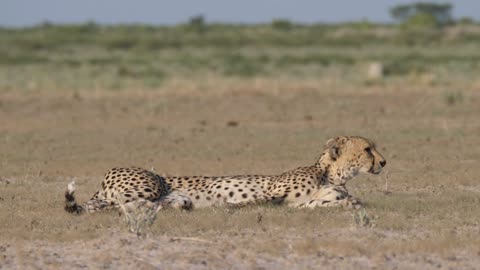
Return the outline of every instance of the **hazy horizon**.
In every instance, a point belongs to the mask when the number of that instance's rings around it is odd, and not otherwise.
[[[104,0],[100,2],[92,0],[69,2],[58,0],[48,0],[35,2],[26,0],[8,0],[3,2],[0,11],[0,26],[7,27],[24,27],[36,25],[46,22],[57,24],[75,24],[89,22],[93,22],[101,24],[133,24],[174,25],[188,21],[192,16],[201,15],[210,23],[214,22],[223,23],[241,23],[250,24],[270,22],[275,19],[286,19],[300,23],[336,23],[365,20],[381,23],[393,23],[388,10],[395,5],[416,2],[418,1],[384,0],[372,0],[367,2],[338,0],[321,2],[312,0],[305,0],[301,2],[274,0],[230,2],[218,0],[192,1],[179,0],[174,2],[147,0],[136,2],[124,0]],[[450,1],[453,5],[453,18],[470,17],[476,20],[480,20],[480,13],[476,12],[480,9],[480,1],[468,0]],[[439,3],[446,3],[446,1],[428,1]]]

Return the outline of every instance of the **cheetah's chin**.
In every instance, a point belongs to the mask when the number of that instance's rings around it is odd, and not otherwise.
[[[376,171],[373,167],[369,169],[368,172],[368,173],[376,175],[380,174],[382,170],[381,169],[377,170]]]

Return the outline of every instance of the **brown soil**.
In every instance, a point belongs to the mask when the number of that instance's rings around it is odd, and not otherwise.
[[[24,93],[11,91],[3,93],[0,100],[0,269],[88,268],[164,269],[179,268],[209,269],[214,268],[259,269],[282,268],[305,269],[322,267],[326,269],[395,268],[447,269],[476,268],[480,265],[480,186],[479,182],[480,98],[478,89],[466,87],[461,93],[463,98],[452,103],[441,86],[400,87],[395,85],[354,87],[329,85],[321,81],[299,82],[245,81],[234,86],[219,79],[211,85],[212,90],[166,86],[156,91],[131,90],[118,92],[98,91]],[[105,172],[113,166],[136,165],[173,175],[273,174],[313,163],[328,138],[337,135],[359,135],[374,139],[389,163],[381,176],[361,176],[348,185],[352,193],[364,201],[373,226],[361,227],[354,223],[351,212],[341,209],[294,210],[283,207],[261,206],[234,210],[210,209],[188,212],[160,211],[148,237],[140,238],[128,233],[117,212],[75,217],[63,211],[63,193],[69,180],[75,178],[78,186],[77,199],[84,202],[96,191]]]

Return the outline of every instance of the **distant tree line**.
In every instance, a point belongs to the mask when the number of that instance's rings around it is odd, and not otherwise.
[[[414,2],[416,3],[403,4],[395,6],[390,9],[390,14],[394,20],[398,22],[403,27],[411,28],[420,27],[440,27],[456,23],[465,24],[472,24],[476,22],[470,17],[464,17],[455,21],[452,15],[453,5],[449,3],[421,2]],[[202,14],[197,16],[191,17],[187,24],[187,27],[198,32],[204,32],[207,28],[207,24]],[[273,29],[287,31],[292,29],[297,25],[287,19],[278,18],[271,21],[271,26]],[[368,21],[363,21],[364,24],[369,25]]]

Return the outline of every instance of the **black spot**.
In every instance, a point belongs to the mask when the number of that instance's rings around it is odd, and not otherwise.
[[[128,197],[132,197],[132,195],[128,193],[127,193],[123,196]]]
[[[301,193],[297,193],[296,192],[295,197],[300,197],[301,195]]]
[[[152,192],[152,189],[148,188],[145,188],[144,191],[147,192]]]
[[[325,201],[322,201],[322,205],[325,204],[332,202],[328,200]]]
[[[311,191],[310,189],[307,189],[306,194],[309,195]]]
[[[139,192],[138,197],[143,198],[146,196],[142,193],[140,193]]]
[[[232,197],[234,196],[234,192],[232,190],[230,193],[229,191],[229,196]]]
[[[243,192],[243,189],[238,189],[239,192]]]
[[[196,195],[195,199],[198,199],[196,200],[200,199],[200,196],[199,195]]]
[[[221,194],[217,194],[217,198],[220,198],[221,196]]]
[[[208,196],[207,195],[206,200],[210,200],[212,199]]]
[[[242,194],[243,199],[244,198],[247,198],[249,196],[247,195],[249,194],[246,193]]]

